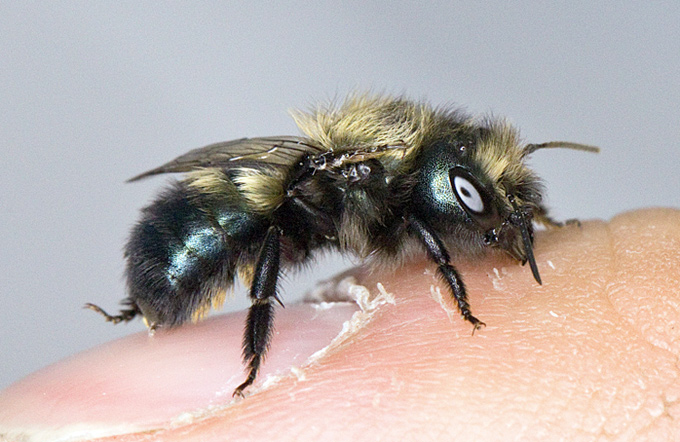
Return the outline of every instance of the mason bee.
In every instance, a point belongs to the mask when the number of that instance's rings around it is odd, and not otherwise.
[[[445,282],[463,318],[473,325],[473,331],[485,325],[471,313],[464,282],[452,263],[452,256],[458,259],[480,255],[491,249],[500,249],[522,263],[528,262],[536,282],[542,283],[533,253],[533,222],[558,226],[547,214],[538,177],[524,162],[537,149],[560,147],[596,152],[596,147],[566,142],[523,144],[516,129],[501,120],[473,118],[460,110],[439,108],[403,98],[355,94],[341,104],[293,114],[297,124],[305,135],[238,139],[197,148],[161,166],[134,177],[131,181],[166,173],[187,173],[182,180],[176,181],[144,210],[125,247],[128,297],[122,301],[124,308],[115,316],[90,303],[86,305],[115,323],[142,316],[151,331],[201,319],[211,308],[220,306],[237,275],[249,286],[250,306],[243,341],[243,359],[248,371],[247,378],[233,393],[240,396],[255,380],[271,340],[276,302],[283,305],[276,288],[280,273],[307,263],[315,252],[329,249],[353,254],[375,265],[398,265],[418,250],[424,250]]]

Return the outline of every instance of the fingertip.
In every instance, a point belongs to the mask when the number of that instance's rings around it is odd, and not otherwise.
[[[232,393],[245,378],[240,352],[245,312],[213,317],[201,323],[170,330],[159,330],[152,338],[146,333],[138,333],[79,354],[41,370],[19,381],[0,393],[0,434],[11,440],[78,440],[154,430],[184,423],[232,402]],[[292,368],[305,364],[310,355],[329,344],[356,310],[356,304],[336,304],[331,308],[319,309],[312,305],[299,305],[277,311],[277,322],[271,350],[258,378],[262,382],[271,382],[272,376],[290,374]]]

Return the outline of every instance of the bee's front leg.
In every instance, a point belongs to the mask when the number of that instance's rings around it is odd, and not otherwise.
[[[437,264],[439,273],[450,287],[451,292],[464,319],[473,324],[473,332],[478,329],[482,328],[486,324],[475,317],[471,313],[464,284],[456,269],[450,263],[450,257],[443,243],[438,236],[421,221],[414,216],[410,216],[408,220],[410,229],[420,240],[425,247],[431,260]]]

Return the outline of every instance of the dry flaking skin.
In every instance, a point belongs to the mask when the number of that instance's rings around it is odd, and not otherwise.
[[[338,105],[330,105],[293,115],[304,135],[238,139],[195,149],[159,167],[134,177],[131,181],[163,173],[185,173],[144,210],[125,247],[128,296],[119,315],[110,315],[92,303],[87,305],[115,323],[142,316],[151,331],[201,319],[210,309],[221,305],[236,276],[244,280],[252,302],[243,339],[243,355],[249,376],[233,393],[240,396],[255,380],[271,339],[276,303],[283,304],[276,291],[280,272],[306,265],[318,251],[333,250],[352,254],[375,266],[397,267],[424,249],[447,285],[461,315],[477,329],[485,324],[472,315],[463,282],[451,261],[480,255],[492,249],[501,249],[522,263],[529,262],[534,278],[541,283],[533,252],[533,221],[555,226],[542,203],[542,189],[536,175],[524,164],[527,156],[540,148],[559,147],[596,151],[594,147],[571,143],[523,144],[515,128],[500,119],[474,118],[457,109],[439,108],[400,97],[354,94]]]
[[[285,373],[268,376],[259,386],[258,391],[266,389],[275,384],[285,377],[292,375],[301,381],[305,380],[307,368],[319,363],[327,355],[342,349],[352,336],[371,322],[377,309],[381,306],[387,304],[395,305],[396,301],[394,295],[388,292],[381,283],[377,283],[377,294],[372,297],[369,288],[358,283],[354,276],[342,276],[322,282],[304,297],[304,302],[314,305],[319,309],[329,309],[345,303],[353,303],[360,307],[358,311],[354,312],[351,318],[344,322],[340,331],[329,344],[309,356],[301,367],[294,366],[290,368],[290,373]]]

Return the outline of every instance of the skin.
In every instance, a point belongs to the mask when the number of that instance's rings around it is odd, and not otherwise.
[[[466,282],[473,313],[488,325],[472,335],[472,326],[461,319],[445,294],[443,306],[432,295],[431,286],[444,288],[434,276],[434,265],[419,259],[393,273],[351,272],[376,297],[379,282],[394,299],[363,315],[354,332],[310,365],[307,356],[326,345],[358,307],[346,304],[319,311],[308,305],[277,310],[277,334],[257,384],[241,399],[232,400],[230,393],[244,376],[238,355],[244,314],[227,315],[150,337],[138,334],[72,358],[28,377],[0,393],[0,433],[9,438],[30,434],[34,441],[82,431],[82,437],[101,436],[104,441],[321,440],[588,440],[609,441],[680,440],[680,373],[677,363],[680,348],[680,209],[654,209],[621,214],[609,222],[595,221],[538,233],[535,252],[544,285],[534,283],[530,270],[499,254],[474,263],[455,262]],[[182,412],[206,408],[216,404],[200,418],[176,419]],[[274,383],[266,380],[273,372],[281,375]],[[290,365],[301,368],[291,375]]]

